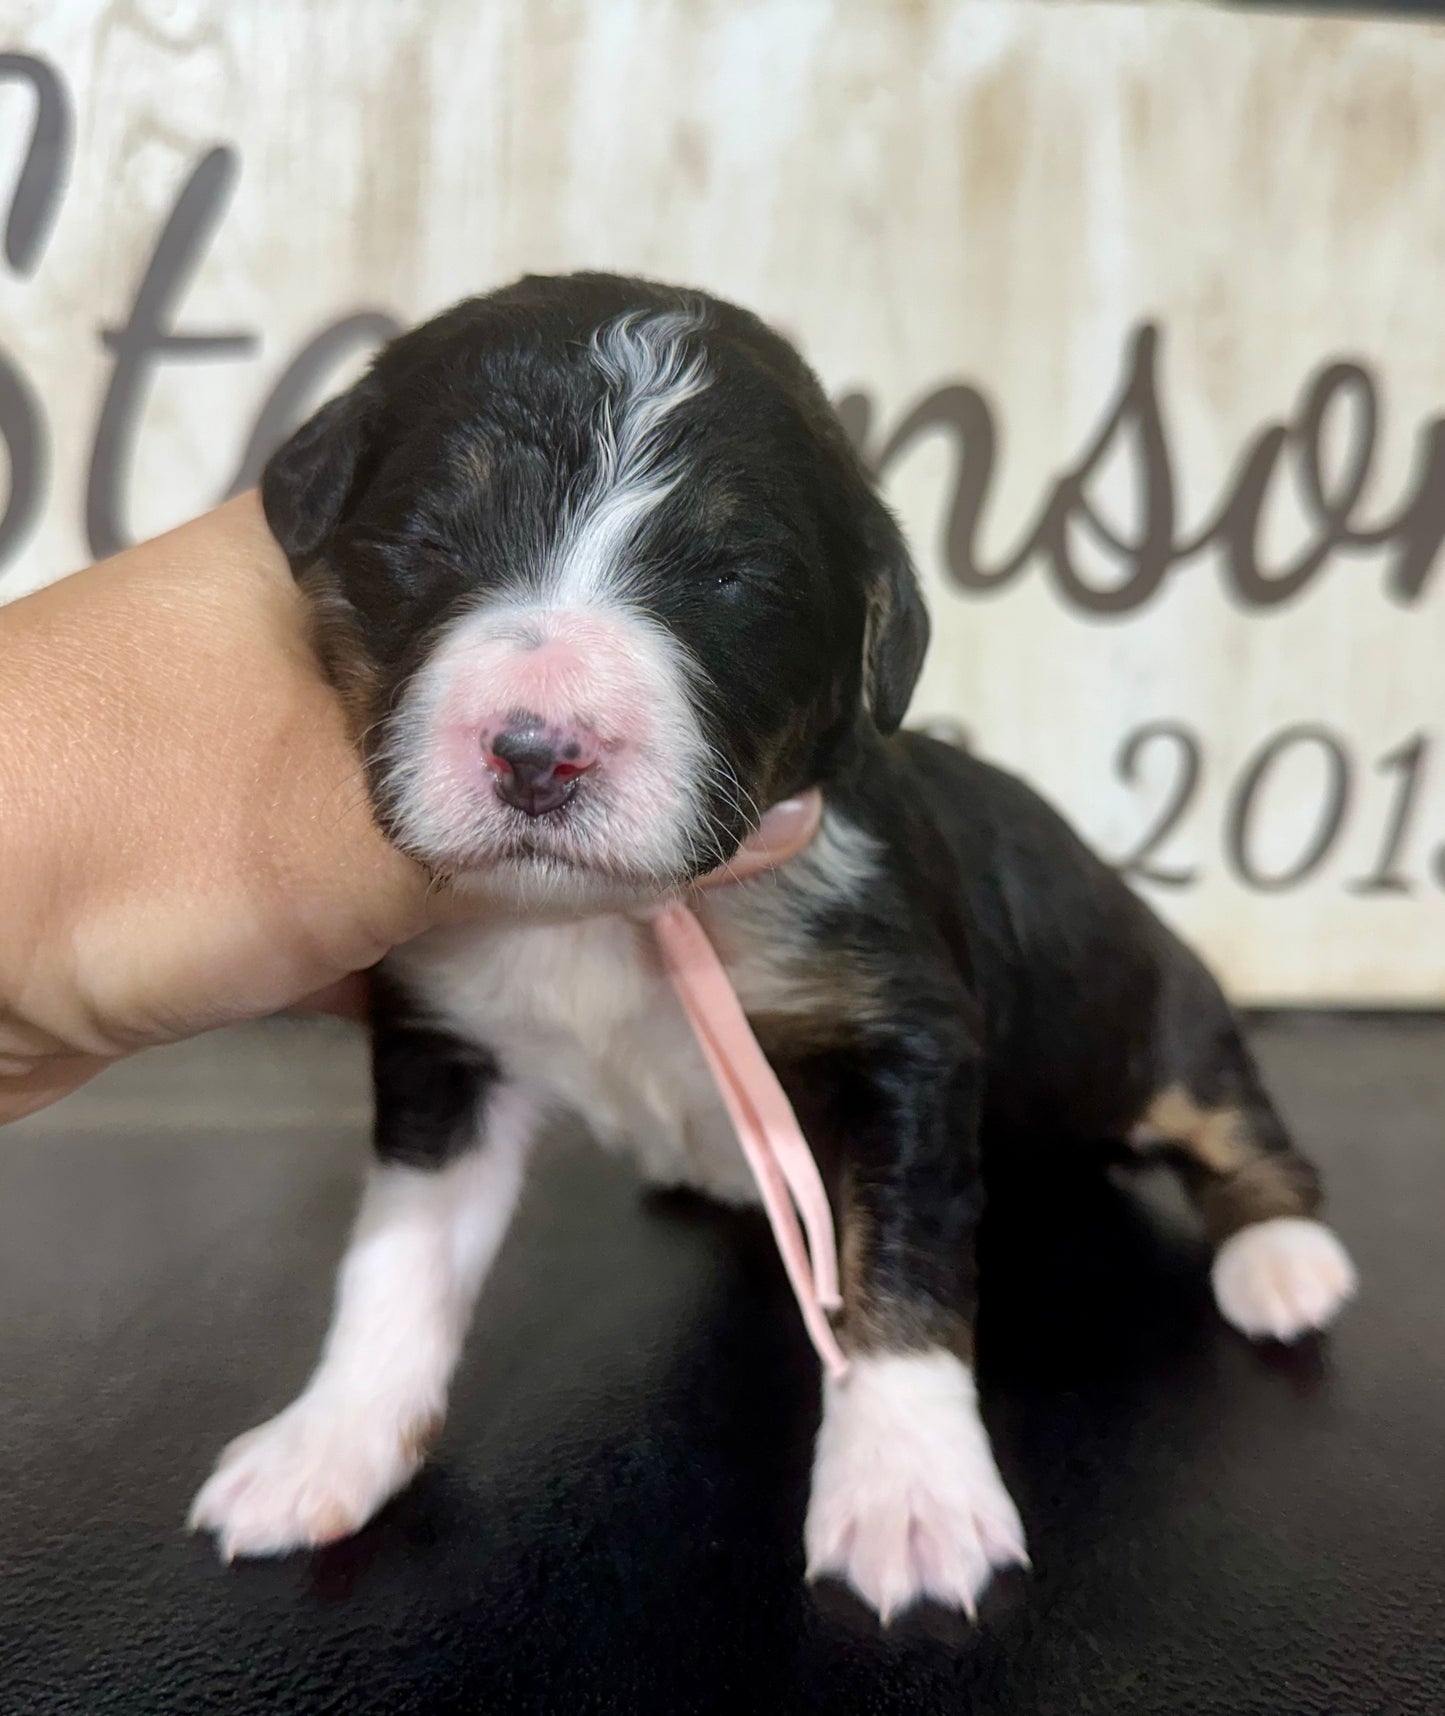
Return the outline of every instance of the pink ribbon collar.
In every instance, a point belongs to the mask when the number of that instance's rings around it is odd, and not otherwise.
[[[786,1095],[760,1047],[718,955],[697,917],[684,904],[673,902],[650,915],[664,964],[733,1123],[754,1179],[811,1340],[830,1375],[841,1378],[848,1367],[827,1315],[841,1308],[835,1236],[830,1206],[813,1156]]]

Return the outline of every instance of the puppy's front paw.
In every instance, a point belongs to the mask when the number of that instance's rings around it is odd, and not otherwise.
[[[1230,1237],[1219,1249],[1212,1268],[1212,1285],[1218,1308],[1227,1321],[1249,1337],[1292,1341],[1331,1322],[1357,1290],[1357,1275],[1352,1262],[1334,1232],[1318,1221],[1296,1218],[1276,1218],[1249,1225]]]
[[[236,1439],[223,1451],[214,1472],[195,1498],[188,1520],[190,1528],[214,1531],[222,1557],[277,1555],[338,1540],[356,1531],[416,1473],[430,1436],[423,1431],[399,1432],[395,1419],[369,1415],[362,1406],[304,1394],[281,1414]]]
[[[972,1373],[949,1353],[929,1352],[855,1358],[845,1379],[825,1384],[825,1410],[817,1444],[805,1539],[809,1579],[832,1574],[848,1583],[885,1621],[925,1596],[972,1614],[995,1569],[1028,1562],[1020,1518],[998,1472],[978,1411]]]

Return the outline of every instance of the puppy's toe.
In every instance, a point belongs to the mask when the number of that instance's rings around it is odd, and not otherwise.
[[[925,1596],[972,1614],[995,1569],[1027,1562],[1019,1515],[1001,1480],[979,1415],[970,1372],[948,1353],[857,1358],[843,1382],[827,1384],[824,1422],[820,1430],[805,1538],[810,1579],[831,1574],[845,1581],[886,1621]]]
[[[188,1520],[190,1528],[214,1532],[222,1558],[271,1556],[333,1542],[358,1530],[390,1496],[409,1480],[421,1462],[424,1437],[398,1431],[395,1422],[383,1423],[354,1406],[348,1409],[322,1399],[303,1396],[275,1418],[237,1438],[223,1452],[212,1475],[195,1498]]]
[[[1357,1292],[1357,1275],[1353,1264],[1334,1232],[1320,1222],[1296,1218],[1277,1218],[1246,1226],[1221,1245],[1212,1268],[1212,1283],[1217,1306],[1227,1321],[1248,1336],[1289,1342],[1329,1324]]]

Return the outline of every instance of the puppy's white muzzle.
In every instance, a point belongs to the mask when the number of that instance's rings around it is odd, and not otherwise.
[[[687,870],[699,838],[709,754],[691,692],[692,669],[683,649],[665,628],[639,613],[615,607],[554,608],[519,601],[479,607],[449,628],[413,681],[392,724],[385,749],[385,794],[401,844],[422,858],[453,870],[478,870],[510,861],[662,882]]]

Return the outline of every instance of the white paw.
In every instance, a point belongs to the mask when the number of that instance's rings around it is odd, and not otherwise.
[[[190,1508],[189,1527],[214,1531],[222,1557],[281,1555],[289,1551],[333,1542],[356,1531],[414,1475],[424,1456],[428,1436],[421,1426],[409,1433],[399,1432],[394,1418],[369,1413],[361,1406],[304,1394],[285,1411],[230,1443]]]
[[[1352,1262],[1334,1232],[1318,1221],[1296,1218],[1276,1218],[1247,1226],[1229,1238],[1219,1249],[1212,1268],[1213,1292],[1220,1312],[1228,1322],[1248,1336],[1288,1342],[1327,1325],[1356,1293],[1358,1279]]]
[[[972,1614],[995,1569],[1028,1562],[1020,1519],[998,1471],[979,1415],[971,1372],[949,1353],[933,1352],[856,1358],[842,1382],[826,1382],[824,1416],[817,1443],[805,1540],[809,1579],[832,1574],[847,1582],[885,1621],[925,1596]]]

